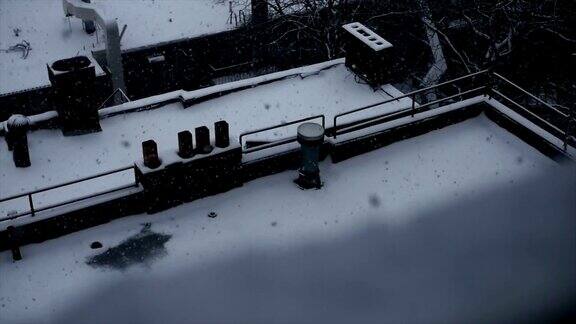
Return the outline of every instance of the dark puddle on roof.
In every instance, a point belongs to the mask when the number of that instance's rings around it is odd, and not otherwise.
[[[100,267],[109,268],[117,270],[124,270],[129,267],[134,265],[141,264],[148,267],[151,263],[168,254],[164,244],[171,238],[171,235],[153,232],[150,223],[146,223],[140,232],[120,243],[118,246],[112,247],[100,254],[89,257],[86,263],[95,268]]]

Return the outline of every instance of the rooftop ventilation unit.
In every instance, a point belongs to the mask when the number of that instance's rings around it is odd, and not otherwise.
[[[47,66],[50,81],[53,89],[53,99],[57,110],[64,135],[76,135],[100,131],[99,118],[97,107],[94,98],[94,84],[96,76],[94,64],[87,56],[78,56],[67,59],[59,60]]]
[[[391,66],[392,59],[391,54],[393,45],[377,34],[359,22],[354,22],[343,26],[345,33],[346,66],[369,84],[374,87],[391,82]]]

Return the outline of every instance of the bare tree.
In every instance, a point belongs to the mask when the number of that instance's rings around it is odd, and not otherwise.
[[[576,1],[548,0],[433,0],[436,5],[432,11],[433,20],[451,59],[450,63],[458,70],[473,71],[498,66],[508,67],[515,66],[509,72],[513,74],[517,71],[530,72],[522,66],[540,54],[544,59],[541,63],[550,67],[562,65],[570,66],[576,52]],[[559,69],[553,72],[531,65],[537,79],[531,82],[524,77],[519,79],[529,90],[539,94],[547,100],[558,105],[573,105],[572,109],[576,109],[573,104],[575,98],[573,89],[576,89],[576,80]],[[565,61],[545,61],[547,56],[560,58]],[[526,51],[527,48],[548,52],[544,54]],[[533,41],[540,42],[538,46],[531,45]]]
[[[468,49],[458,50],[454,45],[453,49],[461,62],[468,69],[491,65],[513,52],[515,43],[518,39],[528,37],[535,32],[544,32],[570,43],[576,43],[573,35],[574,31],[572,23],[575,7],[572,1],[542,0],[452,0],[451,5],[435,7],[434,13],[436,24],[446,42],[451,44],[449,36],[453,27],[467,28],[476,36],[468,41],[475,45]]]
[[[310,47],[316,51],[321,51],[325,59],[332,59],[341,55],[340,29],[343,24],[358,20],[367,24],[379,26],[395,15],[420,19],[424,33],[419,36],[420,40],[428,45],[431,54],[429,68],[425,74],[419,78],[421,85],[429,85],[437,82],[444,76],[446,71],[454,69],[455,73],[472,72],[496,65],[515,56],[515,50],[528,42],[534,34],[543,34],[576,47],[576,20],[576,1],[558,0],[268,0],[271,18],[278,22],[269,27],[271,36],[270,45],[283,43],[282,48],[289,48],[292,44],[300,50]],[[252,0],[233,0],[236,7],[248,8]],[[574,84],[570,82],[565,88],[571,89]]]

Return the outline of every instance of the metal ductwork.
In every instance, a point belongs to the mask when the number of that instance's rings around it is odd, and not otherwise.
[[[120,35],[118,25],[115,19],[110,17],[105,17],[99,10],[95,8],[94,4],[88,3],[81,0],[62,0],[64,13],[67,17],[72,16],[79,18],[85,21],[89,21],[97,23],[105,32],[106,36],[106,56],[107,66],[111,74],[112,84],[115,90],[120,89],[125,92],[126,91],[120,45]],[[114,100],[116,104],[122,103],[120,96],[114,96]]]

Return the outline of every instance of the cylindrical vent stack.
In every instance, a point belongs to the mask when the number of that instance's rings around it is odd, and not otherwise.
[[[219,121],[214,124],[215,126],[215,143],[216,147],[220,148],[224,148],[228,147],[230,143],[229,134],[229,126],[227,122],[225,121]]]
[[[144,165],[150,169],[154,169],[160,166],[161,164],[161,160],[159,159],[157,145],[155,141],[153,140],[148,140],[143,142],[142,141],[142,146]]]
[[[320,172],[318,167],[320,152],[320,147],[324,140],[324,129],[321,125],[314,123],[304,123],[299,126],[297,130],[297,140],[301,145],[302,163],[299,172],[299,177],[294,181],[301,189],[310,189],[314,188],[318,189],[322,187],[322,183],[320,177]]]
[[[190,158],[194,155],[193,148],[193,137],[190,131],[182,131],[178,133],[178,142],[179,148],[178,155],[182,158]]]
[[[13,160],[16,167],[28,167],[31,165],[28,146],[27,133],[29,126],[29,119],[22,115],[12,115],[7,122],[7,135],[8,145],[13,151]]]
[[[203,126],[195,128],[196,146],[197,152],[201,154],[205,154],[210,153],[213,149],[213,148],[210,142],[210,132],[207,126]]]

